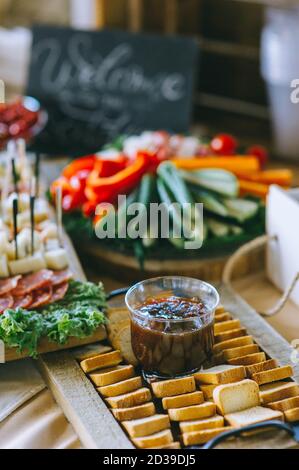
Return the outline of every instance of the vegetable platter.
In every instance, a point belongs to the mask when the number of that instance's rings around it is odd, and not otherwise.
[[[171,271],[171,261],[175,263],[174,270],[178,269],[177,261],[181,259],[187,274],[195,273],[190,265],[208,259],[214,259],[216,265],[211,269],[219,273],[227,256],[240,245],[262,234],[265,228],[265,200],[271,183],[289,187],[292,183],[292,173],[287,169],[272,170],[265,167],[268,157],[266,150],[258,145],[241,151],[235,138],[226,134],[221,134],[206,142],[196,137],[175,135],[160,131],[156,132],[145,132],[138,136],[121,137],[96,154],[83,157],[70,162],[50,187],[50,194],[54,196],[57,187],[61,188],[65,227],[79,247],[108,265],[111,259],[114,271],[118,263],[126,270],[131,270],[135,278],[140,267],[153,274]],[[96,223],[105,224],[105,217],[95,215],[96,206],[104,201],[116,205],[117,215],[125,213],[130,202],[141,202],[148,206],[151,202],[180,203],[203,203],[204,213],[203,246],[196,250],[184,250],[184,238],[175,238],[170,235],[168,239],[152,238],[146,233],[140,238],[99,240],[94,235]],[[127,203],[117,208],[117,197],[121,194],[127,194]],[[205,277],[215,278],[210,271]],[[130,222],[130,217],[126,216],[126,224]],[[82,239],[89,243],[81,243]],[[202,275],[200,270],[196,275]]]
[[[57,191],[56,223],[53,212],[43,194],[39,180],[39,159],[37,155],[33,166],[26,156],[24,140],[19,140],[14,144],[10,143],[5,158],[1,184],[0,253],[0,339],[5,345],[5,361],[14,360],[29,356],[34,357],[41,353],[72,347],[105,338],[105,314],[106,300],[103,286],[87,282],[70,241],[63,231],[61,220],[61,194]]]

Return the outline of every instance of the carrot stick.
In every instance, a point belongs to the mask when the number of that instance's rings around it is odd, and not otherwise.
[[[288,169],[268,169],[270,170],[258,171],[260,172],[246,173],[241,171],[236,173],[238,177],[244,180],[260,183],[267,184],[277,184],[283,186],[291,186],[293,177],[292,171]]]
[[[267,195],[269,190],[269,185],[264,184],[255,182],[248,181],[240,179],[239,180],[239,186],[240,196],[247,195],[252,195],[260,197],[264,199]]]
[[[237,155],[233,156],[223,157],[208,156],[188,158],[184,158],[176,157],[171,160],[176,166],[178,168],[188,170],[198,170],[206,168],[215,168],[224,169],[230,171],[234,173],[240,172],[244,173],[251,172],[256,172],[260,170],[260,166],[259,162],[257,158],[253,156],[244,156]]]

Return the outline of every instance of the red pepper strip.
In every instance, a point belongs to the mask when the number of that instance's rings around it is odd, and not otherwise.
[[[118,156],[110,158],[106,157],[98,157],[94,165],[93,170],[98,172],[98,176],[104,177],[108,177],[112,176],[122,170],[126,167],[127,161],[126,157],[123,155],[118,155]]]
[[[77,173],[82,170],[87,170],[91,171],[94,167],[95,162],[97,157],[95,156],[97,155],[90,155],[76,159],[69,164],[63,169],[62,174],[64,176],[67,178],[71,177]]]
[[[61,187],[62,191],[62,198],[66,195],[74,194],[75,190],[74,189],[67,178],[63,176],[61,176],[58,178],[51,184],[50,191],[53,201],[55,201],[57,187]]]
[[[87,198],[90,189],[94,196],[98,197],[102,200],[102,195],[108,191],[115,195],[120,194],[125,194],[136,186],[142,176],[147,170],[149,162],[147,157],[144,155],[138,155],[135,161],[119,172],[109,177],[102,177],[97,175],[99,174],[95,170],[91,172],[87,180],[86,193]]]

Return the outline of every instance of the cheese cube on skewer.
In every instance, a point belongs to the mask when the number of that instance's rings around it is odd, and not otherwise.
[[[9,276],[9,274],[7,258],[6,254],[2,254],[1,256],[0,254],[0,278],[5,278]]]
[[[6,251],[8,240],[7,235],[5,231],[0,231],[0,254],[4,254]]]
[[[9,269],[11,274],[14,275],[21,274],[25,274],[43,269],[47,267],[45,259],[41,252],[37,252],[32,256],[28,256],[22,259],[14,260],[9,262]]]
[[[51,251],[45,252],[45,260],[48,268],[56,270],[60,270],[66,268],[68,265],[68,258],[66,250],[62,248],[61,248]]]
[[[51,238],[45,241],[45,250],[47,251],[51,251],[56,250],[60,248],[60,244],[58,238]]]

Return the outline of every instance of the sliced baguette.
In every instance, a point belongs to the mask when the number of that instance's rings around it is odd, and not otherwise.
[[[272,410],[268,409],[270,408],[265,408],[261,406],[257,406],[249,408],[242,411],[232,413],[225,415],[225,419],[231,426],[236,427],[241,427],[266,421],[274,419],[278,419],[283,420],[283,415],[280,411]]]
[[[95,372],[90,374],[90,378],[97,387],[101,387],[113,384],[130,378],[134,376],[134,367],[131,365],[120,365],[115,367],[104,369],[99,372]]]
[[[295,397],[299,395],[299,384],[292,382],[286,382],[281,381],[262,385],[260,387],[260,396],[263,404],[265,405],[272,402],[278,401],[289,398]]]
[[[225,321],[227,321],[232,319],[232,317],[229,313],[225,312],[220,314],[214,316],[214,318],[215,324]]]
[[[224,418],[221,416],[217,415],[212,417],[198,420],[186,421],[182,422],[179,424],[180,430],[182,433],[188,432],[192,432],[201,430],[206,429],[210,429],[222,427],[224,426]]]
[[[277,410],[282,412],[286,411],[290,409],[299,407],[299,396],[297,396],[295,397],[289,398],[281,400],[274,402],[268,403],[266,406],[274,410]]]
[[[225,331],[216,335],[215,336],[215,342],[216,344],[221,342],[240,337],[248,335],[247,334],[247,332],[245,328],[236,328],[238,329],[234,329],[226,331]]]
[[[145,403],[151,401],[151,395],[150,390],[144,387],[132,392],[114,397],[106,398],[107,403],[113,408],[127,408],[140,405]]]
[[[127,318],[123,320],[122,321],[113,323],[109,326],[108,337],[110,341],[114,348],[119,348],[115,345],[115,341],[121,330],[126,327],[130,325],[130,320],[131,319]]]
[[[288,410],[284,412],[284,415],[286,419],[286,421],[290,422],[294,422],[299,421],[299,407],[298,407],[296,408],[295,408]]]
[[[203,384],[223,384],[244,379],[246,376],[245,369],[243,366],[223,365],[219,365],[206,370],[202,370],[194,374],[194,376],[196,383]]]
[[[243,365],[245,366],[260,363],[266,361],[266,356],[264,352],[256,352],[258,353],[254,353],[239,357],[232,358],[227,360],[228,363],[232,365]]]
[[[140,376],[130,378],[126,380],[113,384],[97,388],[97,389],[102,396],[107,397],[112,397],[125,394],[136,390],[142,387],[142,380]]]
[[[226,311],[223,305],[220,304],[216,307],[215,312],[215,316],[221,314],[225,313]]]
[[[249,336],[245,336],[228,340],[215,344],[213,349],[214,353],[218,353],[227,349],[240,347],[253,344],[254,342],[252,336],[248,335]]]
[[[227,331],[239,328],[241,327],[240,320],[236,319],[234,319],[232,320],[225,321],[218,323],[217,322],[214,326],[214,334],[216,335],[221,333]]]
[[[163,431],[153,434],[149,436],[134,438],[132,440],[134,444],[137,448],[153,448],[157,446],[166,445],[173,443],[173,439],[172,432],[168,429]]]
[[[184,378],[166,380],[158,382],[154,382],[151,384],[153,392],[157,398],[169,397],[188,393],[189,392],[193,392],[196,390],[195,381],[193,376],[183,377]]]
[[[181,445],[180,442],[176,441],[174,442],[173,442],[169,444],[157,446],[153,447],[153,449],[181,449]]]
[[[110,366],[115,366],[119,364],[122,360],[122,358],[121,354],[119,350],[115,350],[110,352],[91,357],[80,362],[80,365],[84,372],[87,373],[91,372],[97,369],[106,368]]]
[[[104,345],[100,343],[92,343],[94,344],[90,344],[83,347],[73,349],[72,352],[73,356],[80,362],[84,360],[104,353],[109,352],[113,349],[108,345]]]
[[[191,432],[182,434],[182,439],[185,446],[196,445],[198,445],[203,444],[207,442],[211,439],[224,432],[232,430],[234,428],[227,426],[223,427]]]
[[[121,351],[121,353],[126,362],[135,366],[139,363],[138,362],[132,348],[131,337],[131,327],[130,323],[123,326],[115,337],[114,336],[113,342],[113,346]]]
[[[143,418],[154,415],[156,411],[153,402],[149,402],[142,405],[136,406],[129,408],[111,409],[112,412],[115,418],[119,421],[126,421],[134,419]]]
[[[171,421],[189,421],[195,419],[201,419],[210,417],[216,414],[216,407],[214,403],[206,402],[199,405],[195,405],[187,407],[172,409],[168,409],[169,417]]]
[[[223,351],[223,356],[225,360],[228,360],[236,357],[240,357],[245,356],[251,354],[258,353],[259,351],[259,346],[256,344],[249,344],[249,345],[227,349]]]
[[[194,405],[200,404],[204,402],[204,396],[202,392],[200,391],[197,391],[193,392],[176,396],[168,397],[164,397],[162,400],[162,405],[165,410],[172,408],[177,408]]]
[[[253,374],[273,369],[280,367],[275,359],[270,359],[265,361],[264,361],[251,365],[245,367],[248,379],[249,378],[251,378]]]
[[[259,388],[256,382],[246,379],[245,380],[231,384],[221,385],[215,388],[213,395],[214,401],[220,414],[225,415],[260,405]]]
[[[284,366],[277,368],[273,369],[259,372],[255,373],[252,374],[252,380],[254,380],[260,385],[269,383],[277,381],[284,379],[289,378],[293,375],[293,370],[291,366]]]
[[[131,438],[138,437],[142,437],[150,435],[161,431],[170,428],[170,424],[169,417],[166,415],[161,414],[157,414],[152,416],[144,418],[129,420],[131,421],[123,421],[122,424]]]

